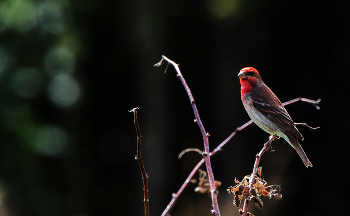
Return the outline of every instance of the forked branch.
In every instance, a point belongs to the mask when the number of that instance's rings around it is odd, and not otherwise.
[[[169,62],[168,63],[173,65],[177,73],[177,77],[179,78],[183,85],[186,91],[192,106],[193,111],[195,116],[195,120],[199,127],[201,132],[204,143],[204,150],[203,155],[206,166],[209,181],[210,187],[210,191],[212,202],[213,210],[212,208],[212,213],[217,216],[220,216],[220,212],[218,204],[217,195],[217,191],[215,185],[214,177],[211,164],[210,157],[209,152],[210,154],[209,145],[209,138],[208,140],[209,135],[206,131],[199,115],[199,113],[193,96],[181,72],[179,68],[179,65],[174,62],[163,55],[161,61],[154,66],[160,66],[165,61]]]

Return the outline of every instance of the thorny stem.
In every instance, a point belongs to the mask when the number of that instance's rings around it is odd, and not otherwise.
[[[214,177],[211,164],[209,152],[210,152],[209,147],[209,142],[208,135],[201,120],[194,98],[177,64],[163,55],[162,58],[163,59],[169,63],[173,65],[177,73],[177,77],[179,78],[183,85],[187,93],[192,106],[196,121],[200,129],[204,143],[204,153],[203,155],[207,170],[210,188],[213,209],[212,213],[217,216],[220,216],[220,212],[218,204],[217,196],[217,192],[215,186]]]
[[[137,110],[140,108],[136,107],[128,111],[134,113],[134,122],[136,130],[137,136],[137,154],[135,157],[138,163],[139,164],[143,182],[144,190],[144,202],[145,216],[149,216],[150,215],[149,210],[149,202],[148,183],[148,176],[145,170],[145,168],[142,160],[141,149],[141,135],[140,128],[138,122]]]
[[[187,185],[193,177],[194,175],[201,166],[204,162],[205,162],[204,157],[194,168],[184,182],[177,192],[178,193],[173,193],[172,198],[172,199],[165,209],[161,215],[162,216],[170,215],[169,214],[170,210],[173,208],[177,200],[177,199],[184,190],[185,189]]]
[[[249,189],[252,189],[255,181],[255,179],[260,161],[261,158],[263,153],[270,149],[272,141],[275,139],[275,135],[270,135],[269,139],[264,145],[260,152],[256,155],[256,159],[254,164],[253,171],[250,177],[249,184]],[[248,207],[249,201],[248,199],[245,199],[244,203],[243,208],[242,216],[246,216],[247,214]]]
[[[161,216],[165,216],[168,215],[171,210],[174,206],[178,198],[182,192],[183,192],[187,185],[193,177],[194,175],[200,167],[205,161],[204,157],[193,169],[182,185],[176,193],[173,193],[172,199],[167,206],[161,215]],[[253,123],[252,119],[241,126],[239,127],[232,133],[208,155],[210,157],[220,151],[236,134],[238,132],[253,124]],[[313,105],[318,109],[321,109],[318,105],[322,99],[318,99],[317,101],[299,97],[286,102],[282,103],[283,106],[285,106],[301,101],[309,103]],[[167,69],[170,62],[174,66],[177,72],[180,71],[178,65],[174,62],[164,56],[162,56],[162,58],[160,62],[154,65],[158,67],[163,64],[165,59],[168,62],[167,67],[165,71],[165,73]],[[193,97],[190,97],[191,104],[195,102],[194,101]],[[188,87],[186,83],[186,86],[184,86],[186,91],[190,89]],[[181,81],[185,79],[183,77],[181,74]],[[197,122],[197,119],[195,119],[195,122]]]

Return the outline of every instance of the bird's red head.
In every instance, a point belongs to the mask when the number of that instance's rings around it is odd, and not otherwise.
[[[241,96],[242,96],[246,93],[252,91],[252,89],[256,87],[262,82],[259,72],[253,67],[246,67],[242,69],[241,69],[239,74],[238,75],[239,79],[240,77],[241,89]]]

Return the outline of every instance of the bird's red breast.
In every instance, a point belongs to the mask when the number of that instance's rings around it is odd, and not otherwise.
[[[253,67],[246,67],[242,69],[241,69],[239,74],[238,75],[239,79],[240,77],[241,91],[241,99],[243,100],[244,95],[249,92],[250,92],[261,83],[261,78],[259,72]]]

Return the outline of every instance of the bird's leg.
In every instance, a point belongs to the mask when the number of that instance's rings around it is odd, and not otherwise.
[[[308,125],[306,124],[308,123],[294,123],[294,125],[301,125],[306,127],[311,130],[316,130],[320,128],[321,127],[312,127]]]

